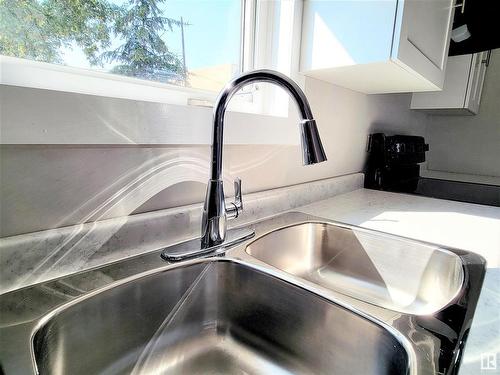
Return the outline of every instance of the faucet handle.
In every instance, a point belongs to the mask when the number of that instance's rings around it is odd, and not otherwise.
[[[242,183],[240,178],[236,178],[234,181],[235,199],[234,203],[238,209],[239,210],[243,210],[243,206],[242,195],[241,189]]]
[[[236,218],[240,215],[239,214],[243,209],[243,205],[241,189],[241,179],[237,177],[234,181],[235,198],[234,202],[231,202],[229,207],[226,210],[227,218],[230,219]]]

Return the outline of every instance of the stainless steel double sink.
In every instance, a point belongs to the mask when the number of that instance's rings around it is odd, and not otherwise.
[[[307,215],[291,213],[255,224],[257,237],[228,250],[225,255],[177,263],[140,273],[91,291],[27,320],[23,319],[16,337],[19,343],[20,332],[27,332],[34,373],[45,374],[416,374],[456,374],[479,294],[485,267],[484,259],[474,254],[404,239],[337,223],[329,223]],[[14,364],[0,348],[0,360],[6,374],[16,373]],[[66,285],[78,286],[81,278],[65,280]]]

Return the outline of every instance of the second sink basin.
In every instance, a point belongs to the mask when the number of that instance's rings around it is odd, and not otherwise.
[[[317,295],[241,263],[228,260],[205,260],[140,277],[65,306],[44,319],[33,340],[33,352],[39,374],[251,374],[407,374],[409,370],[409,356],[399,340],[387,329]]]
[[[386,308],[401,312],[413,314],[429,314],[437,311],[449,304],[460,290],[464,279],[464,273],[460,257],[442,248],[379,233],[333,224],[311,222],[288,226],[269,233],[257,239],[247,247],[246,252],[257,259],[281,270],[346,295]]]

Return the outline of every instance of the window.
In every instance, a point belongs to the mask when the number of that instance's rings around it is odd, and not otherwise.
[[[1,83],[11,85],[183,105],[211,105],[224,84],[241,71],[257,68],[273,68],[298,79],[298,54],[300,45],[301,0],[234,0],[0,0],[0,43]],[[246,87],[231,101],[230,110],[284,116],[288,116],[288,97],[278,89],[263,84]]]
[[[0,4],[0,54],[9,56],[78,68],[82,68],[152,81],[212,91],[218,91],[240,68],[241,14],[243,9],[239,0],[98,0],[86,1],[48,0],[2,0]]]

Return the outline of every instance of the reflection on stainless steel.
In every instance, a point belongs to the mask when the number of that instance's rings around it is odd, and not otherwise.
[[[147,276],[106,291],[61,310],[46,322],[34,337],[34,355],[40,374],[272,374],[407,374],[409,366],[407,353],[396,337],[379,325],[305,290],[244,265],[226,260],[208,260]]]
[[[386,237],[368,232],[335,225],[320,223],[305,223],[276,230],[252,242],[246,249],[247,253],[264,262],[279,269],[326,287],[370,303],[390,309],[413,314],[428,314],[436,312],[448,304],[461,289],[464,277],[460,258],[455,254],[443,249],[410,241]]]
[[[244,86],[252,83],[261,82],[273,83],[286,90],[294,100],[298,107],[301,118],[300,127],[301,141],[304,166],[325,161],[326,157],[319,135],[318,129],[305,94],[295,82],[283,74],[269,70],[257,70],[245,73],[235,78],[226,85],[219,95],[214,108],[212,144],[211,169],[203,212],[201,232],[201,244],[203,248],[213,247],[224,242],[226,233],[227,220],[236,218],[243,207],[241,196],[241,182],[238,178],[235,182],[235,201],[230,206],[226,207],[223,188],[222,173],[222,159],[224,119],[227,106],[232,96]]]
[[[253,224],[259,240],[247,240],[230,249],[222,256],[165,265],[160,259],[160,251],[151,253],[9,293],[0,296],[0,371],[8,375],[36,374],[35,361],[41,374],[90,374],[223,373],[382,374],[457,374],[485,272],[485,260],[473,253],[452,249],[439,249],[434,246],[337,223],[298,213],[287,213]],[[359,259],[359,269],[349,274],[340,263],[330,270],[351,277],[340,293],[322,280],[301,277],[301,269],[313,269],[315,256],[303,257],[297,248],[287,263],[297,265],[295,274],[283,271],[248,254],[245,249],[260,247],[265,236],[282,228],[300,230],[295,239],[309,249],[316,248],[308,241],[318,241],[317,231],[323,233],[321,244],[338,248],[349,247]],[[351,297],[355,278],[361,278],[364,292],[376,300],[369,303],[360,296]],[[389,287],[399,280],[401,270],[407,271],[407,283],[414,283],[414,288],[400,286],[396,293]],[[420,276],[421,280],[434,279],[437,298],[412,278]],[[291,251],[292,243],[287,248],[275,243],[276,247],[262,248],[262,253]],[[451,275],[458,288],[456,295],[445,283]],[[421,297],[419,304],[412,304],[400,296]],[[463,282],[456,276],[455,260],[461,265]],[[381,289],[371,295],[370,289],[378,282]],[[298,267],[294,257],[302,258],[306,265]],[[404,267],[404,262],[415,265],[417,272]],[[339,227],[351,231],[358,242],[348,232],[338,234]],[[382,257],[384,251],[392,253],[395,259]],[[340,241],[333,246],[329,235]],[[433,312],[422,316],[423,308]],[[407,242],[399,252],[400,241]],[[418,249],[422,259],[413,256]]]
[[[131,170],[79,207],[72,213],[53,226],[62,227],[68,220],[80,223],[94,222],[118,215],[120,217],[108,222],[109,226],[105,233],[96,232],[94,227],[82,224],[66,234],[64,238],[50,252],[46,241],[41,241],[37,249],[31,249],[31,253],[37,253],[36,257],[30,255],[31,259],[39,259],[23,277],[17,275],[16,280],[19,286],[45,279],[58,268],[67,267],[75,272],[80,270],[83,264],[87,263],[104,244],[129,220],[129,215],[153,196],[166,189],[182,182],[189,181],[203,182],[203,178],[207,174],[206,160],[200,155],[195,152],[182,150],[182,153],[177,152],[169,152],[153,158]],[[92,242],[87,251],[78,251],[84,241]],[[109,215],[115,210],[120,214]],[[46,254],[44,258],[39,258],[39,254]],[[77,220],[75,215],[80,215]]]

